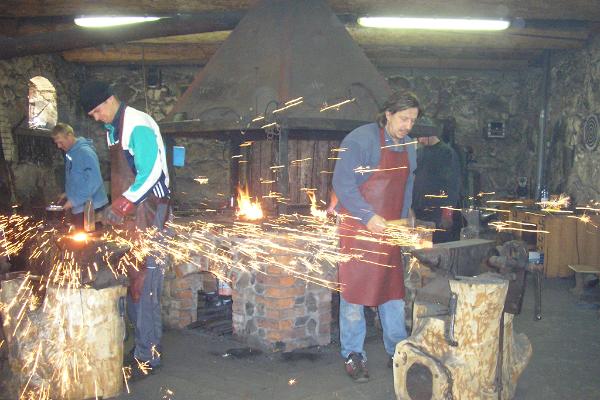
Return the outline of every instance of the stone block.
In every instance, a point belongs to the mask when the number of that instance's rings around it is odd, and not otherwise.
[[[179,278],[183,278],[190,274],[199,272],[199,270],[197,266],[189,263],[184,263],[186,264],[179,264],[174,266],[174,271],[178,279]]]

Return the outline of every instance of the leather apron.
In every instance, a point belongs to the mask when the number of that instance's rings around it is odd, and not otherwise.
[[[339,227],[341,253],[346,254],[362,254],[361,258],[354,258],[348,262],[340,263],[338,271],[338,278],[341,285],[341,295],[348,303],[370,306],[377,306],[391,300],[404,298],[404,287],[403,268],[400,247],[380,243],[361,240],[356,237],[361,235],[360,231],[366,231],[367,227],[359,220],[352,218],[345,218]],[[379,134],[381,147],[380,162],[376,170],[359,188],[361,195],[373,208],[375,213],[388,220],[400,219],[402,213],[405,188],[409,174],[408,151],[397,152],[384,148],[385,144],[384,129],[380,128]],[[342,214],[349,214],[348,210],[342,207]]]
[[[125,112],[123,110],[119,124],[119,141],[114,145],[109,147],[111,162],[111,197],[113,200],[119,198],[133,183],[135,179],[135,175],[126,158],[122,146],[122,131]],[[137,230],[143,230],[154,225],[154,218],[158,204],[162,202],[168,202],[168,198],[164,199],[158,199],[152,192],[142,202],[137,205],[135,213],[133,217],[126,217],[123,228],[127,230],[134,240]],[[127,274],[129,281],[129,292],[134,302],[138,302],[140,298],[143,287],[146,270],[145,262],[135,266],[128,263],[127,270]]]

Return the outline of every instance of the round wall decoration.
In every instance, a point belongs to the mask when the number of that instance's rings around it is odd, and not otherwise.
[[[594,150],[597,146],[600,139],[600,123],[598,119],[597,115],[593,114],[586,118],[583,124],[583,132],[582,138],[584,147],[589,150]]]

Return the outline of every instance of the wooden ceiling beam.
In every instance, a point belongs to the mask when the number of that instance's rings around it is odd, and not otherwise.
[[[136,43],[104,46],[101,48],[91,48],[72,50],[63,52],[63,57],[70,62],[89,64],[118,64],[184,64],[205,65],[218,49],[218,45],[201,46],[189,44],[155,45]],[[436,55],[432,54],[428,51],[420,51],[415,49],[400,51],[380,51],[376,49],[365,51],[367,55],[376,66],[385,67],[468,69],[520,69],[529,66],[539,53],[499,52],[494,55],[488,55],[471,51],[445,51]]]
[[[242,17],[242,13],[234,12],[224,12],[215,14],[209,13],[191,16],[180,16],[172,18],[139,24],[115,27],[108,30],[86,29],[80,28],[47,33],[28,35],[16,38],[0,38],[0,59],[5,59],[29,55],[60,52],[71,49],[82,48],[110,43],[120,43],[152,37],[158,37],[203,32],[209,32],[233,29]]]
[[[88,64],[128,64],[135,63],[164,64],[190,64],[205,65],[218,49],[218,45],[203,45],[201,46],[189,44],[153,45],[137,43],[109,45],[96,48],[85,48],[66,51],[62,53],[64,59],[70,62]]]
[[[391,14],[417,16],[449,16],[456,17],[519,18],[529,19],[534,18],[563,20],[600,21],[600,8],[595,1],[585,0],[452,0],[405,0],[401,2],[394,0],[328,0],[335,13],[353,13],[359,15]],[[0,15],[11,17],[58,16],[91,15],[95,14],[114,15],[174,15],[184,13],[198,13],[220,11],[244,11],[258,4],[259,0],[176,0],[166,1],[148,0],[126,1],[120,0],[88,1],[84,2],[76,0],[5,0],[0,3]]]

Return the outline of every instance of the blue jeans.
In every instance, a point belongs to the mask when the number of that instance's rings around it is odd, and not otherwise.
[[[339,319],[340,331],[341,353],[342,357],[347,358],[349,354],[353,352],[361,354],[366,360],[366,353],[363,347],[366,334],[366,323],[364,315],[364,306],[348,303],[340,295],[340,304]],[[378,306],[379,315],[383,331],[383,341],[386,352],[391,356],[394,355],[396,344],[407,337],[405,322],[404,300],[391,300]]]

